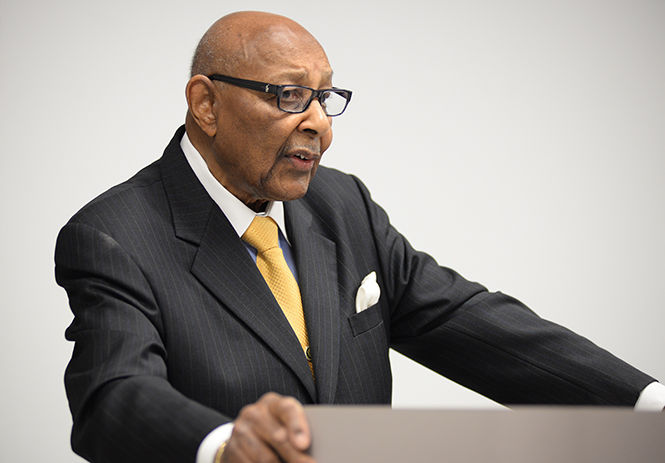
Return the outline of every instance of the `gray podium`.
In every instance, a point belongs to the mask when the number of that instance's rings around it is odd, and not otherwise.
[[[511,410],[410,410],[385,407],[309,406],[305,408],[313,434],[312,454],[318,463],[426,462],[465,463],[484,462],[537,463],[665,463],[665,413],[637,413],[630,409],[598,408],[519,407]]]

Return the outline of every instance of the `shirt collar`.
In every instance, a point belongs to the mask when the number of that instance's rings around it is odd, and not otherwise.
[[[181,140],[180,145],[190,166],[208,194],[218,206],[230,222],[239,237],[243,235],[251,223],[255,216],[269,216],[276,222],[281,232],[288,241],[288,236],[286,232],[283,201],[273,201],[269,202],[265,212],[261,213],[254,212],[231,193],[213,176],[203,158],[185,133]]]

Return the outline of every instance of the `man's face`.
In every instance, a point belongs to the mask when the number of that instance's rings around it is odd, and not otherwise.
[[[281,111],[277,106],[276,96],[229,85],[216,83],[215,112],[217,116],[217,132],[214,139],[211,170],[227,189],[249,206],[255,208],[270,200],[290,200],[300,198],[305,194],[318,166],[322,154],[329,146],[332,140],[331,119],[326,116],[317,100],[313,100],[305,113],[292,114]],[[332,72],[325,54],[316,41],[283,28],[275,28],[245,44],[243,50],[246,60],[234,71],[235,77],[277,84],[296,84],[318,89],[332,87]]]

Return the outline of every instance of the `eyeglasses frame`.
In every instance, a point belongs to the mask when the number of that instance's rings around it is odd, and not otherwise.
[[[317,90],[310,87],[292,84],[282,85],[277,85],[264,82],[238,78],[220,74],[211,74],[206,77],[211,80],[224,82],[238,87],[245,88],[265,93],[274,94],[277,98],[277,107],[282,111],[293,114],[297,114],[305,112],[314,99],[318,99],[324,92],[334,92],[345,98],[346,103],[342,110],[337,114],[333,115],[325,114],[330,117],[335,117],[341,115],[345,110],[351,99],[352,91],[335,87]],[[282,108],[280,104],[283,90],[287,87],[294,87],[307,89],[312,92],[309,99],[302,110],[296,111],[286,110]]]

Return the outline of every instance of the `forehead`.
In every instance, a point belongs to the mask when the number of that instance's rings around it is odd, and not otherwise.
[[[332,71],[325,52],[318,42],[307,31],[278,26],[271,26],[262,30],[247,40],[243,41],[241,53],[241,63],[240,68],[253,73],[253,78],[271,79],[276,83],[282,83],[275,80],[282,80],[286,82],[295,83],[329,82],[332,78]]]

